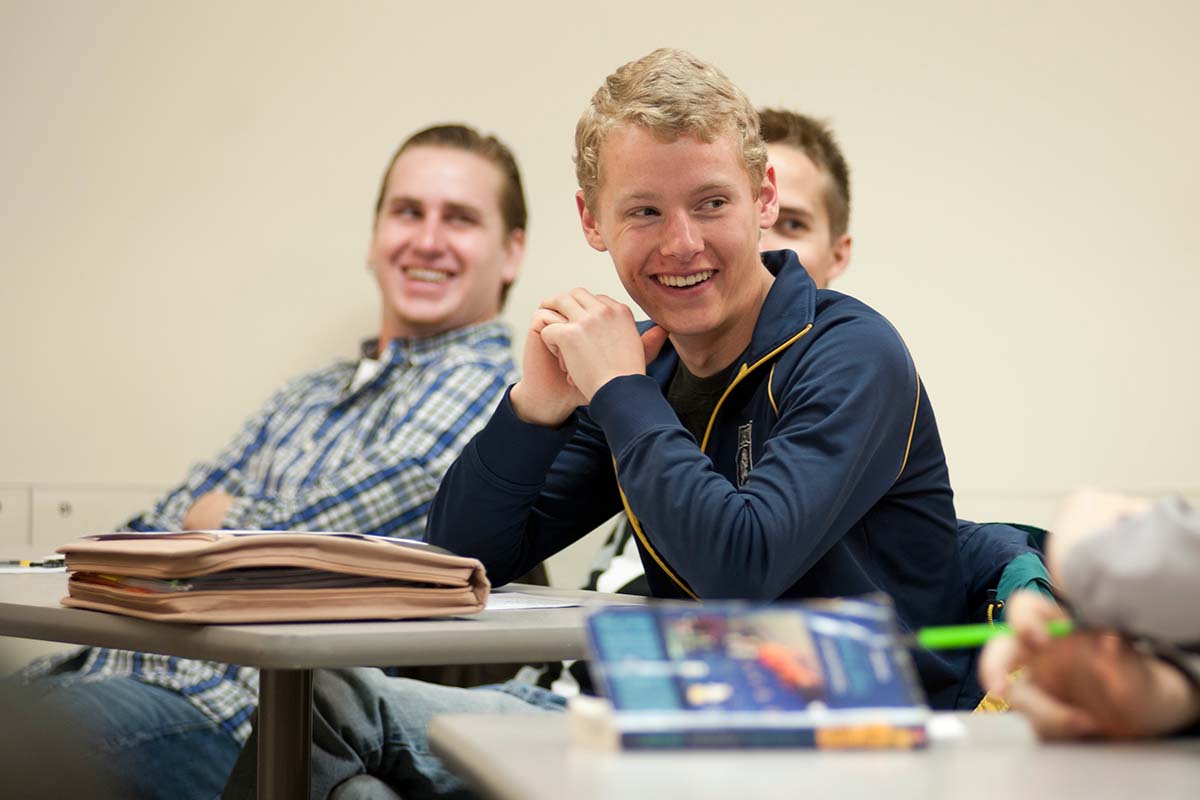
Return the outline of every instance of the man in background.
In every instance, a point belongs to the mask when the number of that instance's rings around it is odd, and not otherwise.
[[[779,197],[779,217],[771,228],[763,232],[760,242],[762,251],[790,249],[796,252],[802,265],[819,289],[826,289],[832,281],[844,273],[850,263],[852,239],[849,233],[850,205],[850,169],[832,131],[823,121],[793,111],[765,108],[759,110],[762,136],[767,145],[769,163],[774,167]]]
[[[297,378],[280,389],[214,460],[199,464],[151,510],[132,518],[124,528],[137,531],[198,529],[323,530],[420,537],[432,498],[444,472],[490,415],[504,389],[516,377],[509,327],[495,319],[523,260],[527,212],[519,171],[511,151],[499,140],[458,124],[420,130],[403,143],[386,169],[377,199],[367,262],[379,289],[381,314],[378,332],[363,343],[359,359],[342,361]],[[257,669],[156,655],[94,648],[34,663],[26,672],[33,690],[86,724],[96,752],[126,797],[209,798],[218,795],[250,729],[258,691]]]

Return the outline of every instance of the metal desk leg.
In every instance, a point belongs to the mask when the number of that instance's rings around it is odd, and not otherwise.
[[[257,796],[260,800],[293,800],[310,797],[312,722],[312,670],[263,669],[260,674],[257,765],[258,763]]]

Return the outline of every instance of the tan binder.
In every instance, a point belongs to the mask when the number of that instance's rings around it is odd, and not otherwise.
[[[195,623],[318,621],[428,617],[477,613],[484,608],[490,587],[481,563],[417,541],[351,533],[194,531],[173,533],[122,533],[88,537],[59,547],[70,573],[64,605],[124,614],[154,620]]]

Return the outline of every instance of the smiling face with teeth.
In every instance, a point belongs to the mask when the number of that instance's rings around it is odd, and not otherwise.
[[[609,252],[625,289],[649,317],[668,332],[685,365],[696,375],[713,374],[731,363],[749,343],[761,304],[774,279],[759,259],[759,231],[772,226],[778,213],[773,171],[768,170],[759,186],[753,186],[736,140],[728,134],[707,142],[686,134],[667,140],[639,125],[628,124],[609,131],[599,150],[599,181],[592,210],[587,207],[581,192],[576,196],[585,236],[593,248]]]
[[[367,258],[380,288],[382,309],[381,340],[431,336],[490,319],[499,312],[502,288],[515,280],[524,252],[524,231],[506,232],[500,205],[504,176],[494,164],[471,152],[444,146],[416,146],[403,151],[390,170]]]

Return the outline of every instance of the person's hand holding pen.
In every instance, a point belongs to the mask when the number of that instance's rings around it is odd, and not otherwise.
[[[1019,592],[1010,599],[1005,615],[1015,635],[991,639],[980,658],[980,678],[984,688],[1007,700],[1013,709],[1025,713],[1040,736],[1050,739],[1096,737],[1131,737],[1159,735],[1175,731],[1200,718],[1200,694],[1178,669],[1118,633],[1084,630],[1065,637],[1051,637],[1047,631],[1047,621],[1064,617],[1064,611],[1043,596],[1030,592]],[[1023,665],[1023,671],[1010,681],[1010,672]]]
[[[981,655],[979,670],[981,685],[1027,716],[1040,736],[1050,739],[1096,737],[1131,737],[1160,735],[1176,731],[1200,719],[1200,691],[1175,667],[1120,633],[1085,628],[1065,637],[1053,637],[1049,632],[1054,621],[1067,619],[1066,611],[1036,593],[1018,592],[1009,600],[1004,613],[1014,635],[991,639]],[[1062,566],[1069,551],[1097,531],[1125,516],[1146,512],[1146,500],[1084,490],[1069,497],[1058,515],[1048,546],[1048,566],[1058,588],[1069,598],[1072,588],[1064,583]]]

